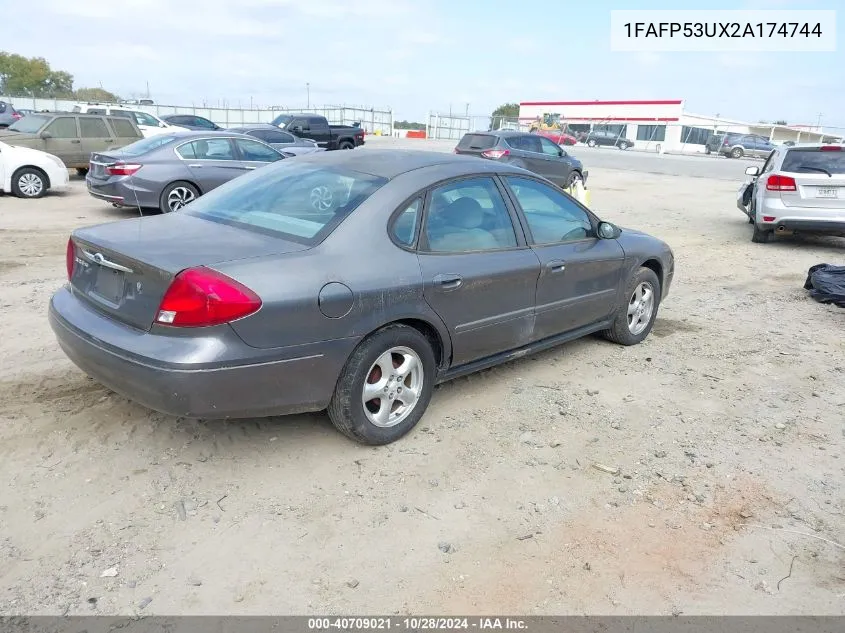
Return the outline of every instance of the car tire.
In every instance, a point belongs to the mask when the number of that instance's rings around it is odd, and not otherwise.
[[[755,222],[753,226],[753,231],[751,241],[754,243],[767,243],[774,231],[767,229],[763,229]]]
[[[661,294],[661,287],[659,279],[654,271],[645,267],[640,267],[630,279],[626,285],[624,297],[625,301],[621,306],[610,328],[601,333],[605,338],[615,343],[628,346],[640,343],[647,337],[653,326],[658,311]]]
[[[343,141],[339,144],[338,148],[342,150],[349,150],[354,149],[354,144],[350,141]]]
[[[593,139],[588,139],[586,143],[588,147],[595,148],[597,144],[595,140]]]
[[[83,177],[87,176],[89,169],[87,168],[76,168],[76,172],[78,176]]]
[[[167,213],[177,211],[200,196],[199,190],[193,185],[187,182],[181,181],[170,183],[161,193],[159,208],[162,213]]]
[[[583,177],[581,173],[577,171],[572,170],[567,178],[564,188],[568,188],[574,185],[578,181],[583,182]]]
[[[45,173],[40,169],[33,167],[23,167],[14,172],[12,176],[11,183],[12,193],[19,198],[34,199],[43,197],[49,187],[49,182]]]
[[[737,159],[743,157],[744,153],[743,149],[740,147],[734,147],[730,152],[730,157]]]
[[[630,145],[626,142],[623,142],[619,144],[619,148],[622,150],[626,150],[629,149]]]
[[[436,362],[431,342],[415,328],[399,324],[393,324],[380,329],[362,341],[353,352],[342,370],[328,409],[328,414],[335,427],[346,436],[363,444],[382,445],[394,442],[409,432],[421,419],[431,399],[436,373]],[[413,363],[405,377],[397,373],[384,381],[384,356],[391,353],[390,363],[394,369],[402,367],[406,362]],[[380,397],[364,402],[366,385],[379,384],[385,382],[384,390],[376,392]],[[405,404],[400,400],[400,390],[413,396],[413,402]],[[378,416],[383,410],[387,418]],[[403,405],[411,408],[402,412]],[[398,413],[396,420],[389,419]]]

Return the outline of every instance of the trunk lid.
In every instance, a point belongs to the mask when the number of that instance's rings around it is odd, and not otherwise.
[[[795,191],[780,191],[781,200],[785,206],[845,210],[845,148],[834,146],[825,148],[814,147],[789,149],[779,172],[795,180]]]
[[[456,154],[465,154],[477,156],[481,156],[483,152],[493,148],[498,144],[498,137],[493,135],[480,133],[468,133],[463,136],[454,150]]]
[[[109,176],[106,172],[106,167],[121,160],[121,154],[119,150],[108,152],[96,152],[91,154],[89,166],[89,175],[94,178],[102,180],[109,178]]]
[[[307,246],[255,232],[244,230],[176,212],[164,215],[120,221],[77,230],[71,235],[75,245],[74,268],[71,283],[72,292],[97,309],[126,324],[144,330],[151,328],[164,295],[174,276],[186,268],[209,266],[234,260],[306,250]]]

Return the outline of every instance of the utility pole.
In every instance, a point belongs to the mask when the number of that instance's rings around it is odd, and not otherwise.
[[[310,83],[306,82],[307,98],[307,109],[310,109]]]
[[[466,113],[465,113],[468,118],[469,115],[469,108],[470,104],[468,103],[466,103]]]
[[[818,114],[817,125],[817,131],[819,131],[821,130],[821,126],[820,125],[823,114],[824,113],[820,113]]]

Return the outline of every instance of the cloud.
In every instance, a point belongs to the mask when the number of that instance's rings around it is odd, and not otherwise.
[[[634,61],[639,65],[649,67],[660,65],[662,63],[663,59],[661,55],[652,51],[641,51],[634,54]]]
[[[765,61],[761,55],[752,53],[740,53],[736,54],[722,53],[715,56],[715,63],[719,66],[730,69],[755,69],[761,67]]]

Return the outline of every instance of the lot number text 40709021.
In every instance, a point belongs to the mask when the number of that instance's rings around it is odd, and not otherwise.
[[[525,621],[517,618],[487,617],[476,617],[472,618],[460,617],[319,617],[308,619],[308,630],[315,631],[328,631],[332,630],[351,631],[404,630],[411,631],[484,630],[498,630],[527,631],[527,625]]]

